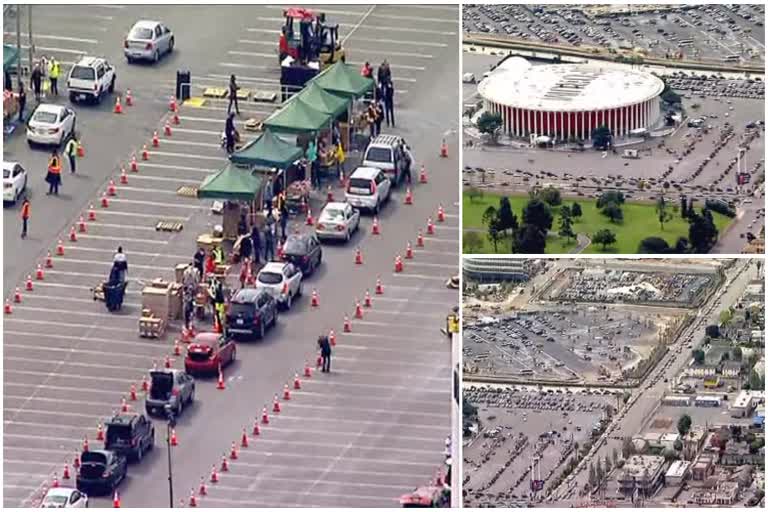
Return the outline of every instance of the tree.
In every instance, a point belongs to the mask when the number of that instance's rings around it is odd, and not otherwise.
[[[483,196],[483,192],[479,189],[476,187],[469,187],[467,191],[466,190],[466,194],[470,201],[470,203],[474,203],[475,201]]]
[[[693,350],[692,351],[692,356],[696,364],[700,364],[698,365],[704,364],[705,360],[705,354],[703,350],[699,349],[695,349]]]
[[[560,209],[560,216],[563,217],[567,217],[571,218],[573,217],[571,208],[567,205],[563,205]]]
[[[518,227],[518,221],[516,216],[512,210],[509,199],[507,196],[500,198],[499,208],[497,216],[499,224],[498,225],[499,230],[505,233],[510,230],[514,233]]]
[[[605,125],[600,125],[592,130],[591,135],[593,146],[595,148],[604,150],[610,146],[612,141],[612,134],[610,129]]]
[[[539,199],[530,200],[523,211],[523,224],[532,225],[536,227],[544,233],[544,235],[551,229],[553,221],[553,217],[549,207],[544,202]]]
[[[606,204],[601,211],[603,215],[607,216],[612,223],[618,223],[623,222],[623,212],[620,206],[617,203],[611,202]]]
[[[675,244],[674,251],[675,253],[682,254],[689,252],[689,243],[687,238],[683,237],[678,237],[678,238]]]
[[[673,445],[674,449],[678,451],[682,451],[683,447],[683,444],[681,440],[680,439],[676,439],[678,440],[675,440]]]
[[[692,423],[691,417],[687,414],[683,414],[680,418],[677,424],[677,429],[681,436],[685,436],[689,431],[691,427]]]
[[[603,251],[605,251],[608,245],[612,245],[616,242],[616,238],[615,234],[611,231],[607,229],[602,229],[597,232],[593,235],[592,240],[594,243],[603,244]]]
[[[581,217],[582,215],[582,209],[579,203],[574,203],[571,207],[571,213],[572,217],[577,218]]]
[[[721,311],[719,315],[719,319],[721,327],[722,326],[726,326],[732,321],[733,315],[733,310],[730,308]]]
[[[533,224],[523,224],[513,238],[513,252],[523,254],[544,254],[546,245],[546,233]]]
[[[479,252],[482,247],[483,243],[482,239],[479,233],[475,231],[465,231],[463,234],[463,247],[465,252],[470,253],[475,253]]]
[[[681,104],[681,99],[680,95],[670,88],[668,87],[661,93],[661,98],[665,103],[672,104]]]
[[[764,375],[757,371],[753,367],[750,371],[749,380],[750,389],[757,390],[765,390],[765,380]]]
[[[692,211],[689,215],[689,239],[693,252],[702,254],[709,252],[717,241],[718,231],[715,225],[710,211],[705,208],[700,215]]]
[[[658,215],[658,219],[662,232],[664,229],[664,224],[670,220],[671,220],[672,216],[667,210],[666,202],[663,195],[662,195],[657,202],[656,209]]]
[[[500,222],[497,215],[493,217],[488,225],[488,237],[493,245],[494,249],[494,253],[498,253],[498,243],[503,237],[503,230],[499,228]]]
[[[483,214],[481,219],[483,224],[490,227],[491,222],[497,218],[497,212],[496,208],[491,205],[486,208]]]
[[[622,192],[618,191],[608,191],[602,193],[598,198],[596,205],[599,210],[610,203],[614,203],[620,205],[625,202],[625,198]]]
[[[498,131],[502,124],[502,118],[500,114],[497,114],[486,111],[479,118],[477,122],[478,130],[482,133],[489,135],[491,141],[495,143],[497,140]]]
[[[538,197],[551,206],[557,206],[561,204],[562,200],[560,192],[556,187],[549,186],[539,191]]]
[[[560,221],[560,228],[558,234],[562,237],[569,239],[574,238],[575,234],[572,228],[572,221],[570,216],[561,216]]]
[[[668,244],[664,239],[657,237],[647,237],[641,241],[640,246],[639,244],[638,252],[642,254],[662,254],[670,252],[670,248]]]

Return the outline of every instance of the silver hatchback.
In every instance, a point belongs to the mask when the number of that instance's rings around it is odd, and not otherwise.
[[[173,32],[165,25],[156,21],[141,20],[134,24],[124,42],[124,54],[129,64],[135,60],[149,60],[154,62],[158,62],[161,56],[167,53],[171,53],[174,48],[175,40]]]

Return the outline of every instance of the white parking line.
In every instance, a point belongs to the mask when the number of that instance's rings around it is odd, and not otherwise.
[[[436,268],[453,269],[458,272],[459,263],[452,264],[431,263],[409,260],[403,264],[407,267],[419,267]]]
[[[176,128],[174,132],[183,133],[198,134],[207,135],[211,135],[217,137],[217,138],[221,136],[221,130],[208,130],[192,129]],[[220,123],[220,120],[216,119],[198,118],[193,118],[183,117],[180,119],[188,120],[192,119],[196,120],[209,121],[215,121]]]
[[[139,342],[135,340],[133,341],[118,340],[113,338],[104,338],[89,336],[85,338],[81,336],[54,334],[49,334],[37,332],[22,331],[8,330],[4,329],[5,333],[10,335],[36,337],[42,339],[48,338],[93,343],[120,344],[130,346],[135,348]],[[146,346],[157,347],[162,350],[167,350],[168,346],[152,344],[148,342],[141,345]]]
[[[427,455],[435,455],[435,450],[414,449],[402,448],[396,448],[388,446],[384,447],[368,446],[356,446],[356,450],[389,450],[395,452],[418,453],[423,453]],[[287,444],[294,445],[304,445],[316,447],[318,444],[316,440],[302,442],[293,439],[289,440],[283,439],[268,439],[259,437],[259,439],[255,441],[253,447],[257,447],[263,443]],[[339,443],[331,443],[323,442],[322,447],[339,448],[344,448],[348,446],[348,443],[341,444]]]
[[[376,49],[370,49],[366,48],[360,50],[361,53],[368,54],[377,54],[384,55],[390,57],[404,57],[411,58],[432,59],[435,57],[430,54],[419,53],[415,52],[400,52],[384,50]]]
[[[231,50],[226,53],[231,55],[248,56],[256,57],[271,58],[275,58],[276,56],[275,54],[269,53],[252,52],[244,51]]]
[[[239,452],[241,456],[250,455],[256,456],[260,455],[269,457],[273,455],[277,457],[300,457],[326,459],[335,459],[339,456],[335,454],[324,455],[314,454],[305,454],[273,453],[269,452],[265,453],[243,450]],[[400,460],[382,459],[375,459],[377,463],[386,464],[393,464],[415,466],[425,466],[434,467],[434,462],[408,462]],[[357,461],[369,463],[373,460],[370,458],[365,458],[345,456],[341,458],[346,461]],[[290,482],[295,481],[291,478],[277,479]],[[387,488],[391,487],[399,489],[402,489],[402,486],[381,486]],[[275,478],[259,476],[260,479],[271,480]],[[358,484],[363,485],[379,486],[378,484]],[[240,462],[234,462],[231,467],[235,467]],[[347,485],[353,482],[344,481],[343,484]],[[369,424],[378,422],[364,422]],[[350,420],[338,420],[341,421],[352,421]],[[301,419],[306,421],[306,418]]]
[[[451,238],[449,239],[433,237],[424,237],[425,243],[429,242],[442,243],[459,244],[459,240],[457,239]]]
[[[112,209],[102,209],[97,214],[97,218],[102,215],[111,215],[133,217],[159,219],[170,220],[189,221],[192,216],[177,216],[153,214],[126,212],[119,212]],[[92,225],[98,225],[100,221],[92,221]],[[67,246],[73,249],[77,249],[77,247],[71,246]]]
[[[446,281],[446,277],[417,274],[407,273],[392,273],[393,276],[402,278],[403,277],[415,279],[433,280],[440,281]]]
[[[34,39],[47,39],[64,41],[88,44],[98,44],[99,40],[91,39],[79,38],[46,34],[34,33]],[[10,37],[15,37],[17,33],[13,32],[6,31],[3,35]],[[20,33],[23,37],[28,38],[29,34],[25,32]]]
[[[363,311],[365,311],[364,315],[375,315],[379,314],[411,317],[424,318],[444,318],[445,314],[437,312],[422,312],[400,311],[383,310],[378,308],[368,308]]]
[[[103,330],[119,332],[127,332],[136,334],[136,328],[123,328],[103,326],[92,324],[81,324],[67,323],[55,321],[24,319],[15,318],[6,316],[5,318],[5,322],[13,322],[18,321],[29,324],[30,323],[34,324],[47,325],[62,327],[68,327],[88,329],[92,329],[96,328],[100,330]],[[81,341],[87,341],[87,338],[81,336]],[[45,334],[37,333],[38,336],[43,336]],[[14,371],[7,368],[4,369],[7,371]]]
[[[124,242],[131,242],[151,244],[167,245],[170,242],[161,240],[150,240],[138,238],[120,237],[114,237],[97,235],[87,234],[79,234],[78,237],[79,240],[86,240],[90,239],[99,240],[108,240]],[[159,206],[165,206],[165,203],[155,203],[152,205]],[[149,203],[144,201],[138,203]]]
[[[119,191],[126,192],[124,191],[130,192],[151,193],[165,195],[169,195],[178,196],[177,191],[173,190],[169,190],[153,188],[144,188],[125,186],[121,186]],[[195,198],[188,198],[191,199],[197,199]],[[153,230],[155,228],[150,228]]]
[[[317,445],[317,441],[307,442],[303,443],[283,440],[279,440],[267,439],[263,436],[252,442],[257,444],[266,443],[282,443],[287,442],[295,444],[300,444]],[[379,476],[391,476],[392,472],[381,472],[364,470],[361,474]],[[295,469],[296,465],[278,464],[269,463],[269,468],[286,469]],[[256,468],[263,469],[263,465],[244,462],[238,462],[237,466],[247,468]],[[398,472],[398,475],[407,478],[423,478],[424,474],[412,473],[404,473]],[[334,471],[334,473],[360,475],[360,470],[346,470],[339,469]],[[253,478],[253,476],[232,474],[236,478]],[[363,433],[349,433],[350,436],[363,436]],[[344,447],[348,445],[327,445],[323,443],[325,446]],[[436,451],[430,451],[433,456]],[[283,432],[282,428],[279,432]]]
[[[131,178],[132,180],[136,179],[140,181],[142,180],[155,181],[165,182],[180,183],[192,185],[200,185],[200,179],[190,178],[176,178],[155,176],[139,175],[137,176],[132,176]],[[154,231],[155,231],[155,228],[148,228]],[[156,215],[152,217],[159,217]]]
[[[163,139],[162,144],[179,145],[184,145],[201,147],[218,148],[222,147],[220,143],[211,143],[194,141],[186,140],[179,140]]]
[[[56,386],[39,384],[32,387],[36,388],[67,391],[78,392],[83,392],[82,388],[69,387],[65,386]],[[121,396],[125,396],[126,392],[107,390],[100,388],[93,388],[88,390],[88,393],[100,393]],[[9,420],[3,423],[8,424],[22,424],[30,426],[50,427],[54,425],[45,424],[27,423]],[[26,383],[22,383],[4,382],[4,388],[13,387],[23,387],[27,390],[30,386]],[[67,428],[78,427],[74,425],[55,425],[58,428]]]
[[[274,508],[279,505],[275,503],[274,499],[270,500],[260,500],[256,498],[250,499],[232,499],[216,497],[211,496],[210,492],[204,499],[204,503],[220,503],[225,504],[229,507],[235,506],[239,508]],[[306,503],[298,501],[290,502],[284,502],[280,501],[279,506],[294,508],[309,507]],[[216,488],[235,492],[236,495],[242,495],[242,489],[223,485],[217,484]],[[378,501],[380,502],[386,499],[379,497],[379,498],[346,494],[341,497],[353,497],[357,499],[369,499]],[[296,491],[274,491],[278,494],[290,494],[296,497]],[[331,498],[337,497],[332,494],[317,493],[313,491],[313,495],[324,496]],[[225,508],[222,505],[215,508]]]
[[[14,309],[21,311],[36,311],[46,313],[59,313],[73,316],[87,316],[108,319],[114,319],[115,315],[107,312],[103,313],[87,311],[77,311],[52,308],[48,308],[28,306],[21,304]],[[131,316],[124,316],[121,318],[131,319],[135,318]]]
[[[400,386],[388,384],[355,383],[351,382],[324,380],[317,379],[312,381],[316,384],[328,386],[373,388],[394,391],[400,391],[413,393],[413,388],[408,386]],[[438,395],[450,394],[450,390],[446,388],[441,390],[425,389],[420,389],[418,393],[429,394],[440,394]],[[332,418],[323,418],[322,420],[332,421]],[[281,415],[280,418],[285,418],[285,415]]]
[[[372,326],[381,327],[386,327],[390,328],[394,327],[411,329],[424,330],[431,330],[435,327],[421,325],[407,324],[400,322],[394,325],[390,322],[374,322],[366,320],[361,320],[355,319],[352,321],[354,329],[354,325]]]
[[[385,26],[377,24],[373,25],[366,25],[365,30],[383,30],[389,32],[404,32],[445,36],[456,36],[458,32],[450,31],[425,29],[421,28],[410,28],[395,26]],[[281,18],[275,17],[256,17],[255,19],[272,23],[282,23],[285,21]],[[270,29],[260,29],[256,27],[251,28],[247,28],[247,31],[260,32],[266,32],[275,34],[279,34],[280,30]],[[346,39],[349,35],[338,34],[343,41],[346,41]],[[456,24],[458,27],[458,19]]]
[[[92,298],[87,299],[69,296],[42,295],[36,292],[26,294],[23,298],[24,302],[39,300],[51,300],[58,301],[62,303],[70,302],[91,304],[94,302]],[[123,306],[134,307],[141,307],[140,303],[123,302]],[[137,266],[132,264],[132,267]]]
[[[396,15],[373,13],[369,17],[375,18],[379,18],[399,20],[406,20],[411,21],[416,20],[420,22],[450,23],[458,27],[458,19],[453,19],[421,17],[415,18],[414,16]],[[361,12],[333,10],[324,9],[323,12],[326,14],[344,16],[351,16],[358,17],[364,14]],[[284,9],[280,6],[272,6],[268,5],[264,8],[271,9]],[[409,4],[407,7],[411,7]]]
[[[248,81],[273,83],[279,84],[279,79],[259,77],[253,77],[237,75],[237,81],[249,82]],[[229,75],[209,74],[208,77],[215,79],[229,80]],[[274,47],[274,42],[270,44]]]
[[[130,230],[138,230],[145,231],[156,232],[155,227],[120,224],[114,224],[98,222],[94,222],[88,223],[89,229],[104,228],[114,228]],[[125,188],[125,190],[133,190],[131,189]],[[140,189],[134,189],[137,190],[142,190]]]
[[[179,153],[158,151],[154,151],[150,154],[154,155],[174,157],[185,158],[190,158],[217,161],[221,163],[227,162],[227,158],[210,156],[208,155],[203,155],[184,153]],[[143,161],[139,166],[144,165]]]
[[[164,207],[175,208],[190,209],[194,210],[207,209],[201,205],[178,204],[174,204],[166,202],[161,202],[137,200],[133,200],[118,198],[113,198],[110,202],[115,203],[137,204],[142,205]],[[89,235],[83,235],[83,239],[89,237]],[[163,216],[158,214],[158,218]],[[111,238],[115,240],[119,238]]]
[[[3,411],[18,413],[56,415],[77,417],[90,418],[94,418],[94,414],[89,414],[69,412],[62,411],[54,409],[50,410],[35,410],[24,408],[13,408],[3,407]],[[42,449],[27,447],[12,447],[5,445],[4,450],[14,449],[34,451],[53,452],[58,452],[59,450]],[[13,370],[12,373],[32,373],[30,372],[22,372]],[[116,379],[110,379],[104,378],[103,380],[118,380]]]
[[[129,254],[154,258],[186,259],[190,259],[189,255],[185,255],[161,253],[143,252],[134,250],[130,250]],[[93,248],[81,246],[65,246],[65,251],[75,251],[96,252],[108,254],[114,254],[114,250],[112,249]],[[66,258],[67,256],[61,257]]]
[[[74,263],[92,265],[99,265],[112,266],[112,261],[88,260],[68,258],[62,258],[56,262],[67,263]],[[157,270],[157,265],[142,265],[131,263],[131,268],[135,268],[153,270]]]
[[[338,405],[327,405],[303,404],[291,402],[285,402],[284,406],[288,410],[293,411],[297,409],[307,409],[334,410],[338,409]],[[350,406],[349,404],[344,404],[344,411],[357,411],[368,412],[374,414],[391,414],[393,413],[392,409],[380,409]],[[404,410],[401,408],[396,412],[406,414],[411,413],[426,416],[431,416],[441,418],[445,418],[449,413],[428,413]],[[449,379],[439,379],[448,382],[452,379],[448,378]],[[280,417],[281,412],[275,417]],[[342,372],[346,374],[351,372]]]
[[[218,171],[216,169],[181,166],[165,164],[149,163],[144,162],[142,165],[143,167],[163,169],[176,170],[196,172],[208,174]]]
[[[364,437],[381,438],[386,436],[389,434],[379,433],[373,433],[356,430],[354,431],[345,431],[334,428],[332,432],[333,434],[337,435],[366,438]],[[282,434],[312,433],[316,434],[317,430],[313,428],[307,429],[302,429],[298,428],[292,429],[288,429],[281,427],[274,432]],[[408,436],[403,436],[400,431],[398,434],[398,439],[402,439],[410,441],[423,442],[434,442],[436,438],[432,437]],[[266,439],[266,437],[262,437],[260,440]]]
[[[4,395],[4,399],[13,399],[37,401],[41,401],[76,404],[91,406],[104,407],[106,408],[111,407],[115,407],[116,403],[115,401],[109,401],[97,402],[76,400],[55,398],[41,397],[16,396],[8,395]],[[22,435],[18,434],[16,435],[20,437],[27,437]],[[10,434],[4,433],[5,436]]]
[[[394,352],[400,354],[402,354],[406,349],[409,354],[414,354],[440,356],[444,355],[444,351],[414,349],[412,345],[410,345],[405,349],[401,347],[391,347],[379,345],[374,346],[372,345],[354,345],[344,341],[343,346],[344,350],[358,350],[368,352]]]
[[[89,52],[86,50],[76,50],[65,48],[51,47],[47,47],[39,46],[35,45],[35,51],[40,51],[60,53],[68,54],[81,55],[85,55]],[[29,50],[29,45],[21,45],[22,50]]]

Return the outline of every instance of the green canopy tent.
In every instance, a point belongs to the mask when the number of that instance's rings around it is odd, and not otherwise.
[[[207,177],[198,189],[197,197],[200,199],[206,199],[232,201],[254,201],[259,195],[264,179],[260,174],[253,172],[249,169],[240,168],[229,162],[225,168],[214,174]]]
[[[311,106],[300,98],[296,97],[287,102],[283,107],[271,115],[263,124],[265,129],[269,129],[275,132],[280,132],[297,134],[307,132],[315,132],[319,131],[330,124],[331,116]]]
[[[375,83],[373,79],[361,76],[355,69],[354,66],[339,61],[319,74],[310,82],[318,85],[325,90],[346,98],[359,98],[363,96],[374,89]]]
[[[6,44],[3,44],[3,52],[4,72],[8,73],[12,71],[13,66],[15,66],[18,60],[19,56],[18,49],[14,46]]]
[[[346,112],[352,99],[347,98],[328,92],[311,80],[300,93],[294,96],[294,98],[299,98],[320,111],[330,115],[335,118]]]
[[[295,145],[285,141],[276,136],[271,130],[267,129],[257,138],[239,150],[231,154],[229,158],[231,162],[238,165],[251,166],[259,166],[284,169],[302,156],[302,150]]]

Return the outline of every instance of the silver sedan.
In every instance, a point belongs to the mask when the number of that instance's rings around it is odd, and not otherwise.
[[[162,55],[173,52],[175,41],[173,32],[165,25],[159,22],[142,20],[134,24],[124,42],[124,54],[129,64],[135,60],[150,60],[157,63]]]
[[[325,206],[318,219],[315,230],[316,234],[319,239],[335,239],[349,241],[353,233],[359,228],[360,216],[360,212],[348,203],[344,202],[331,202]]]

